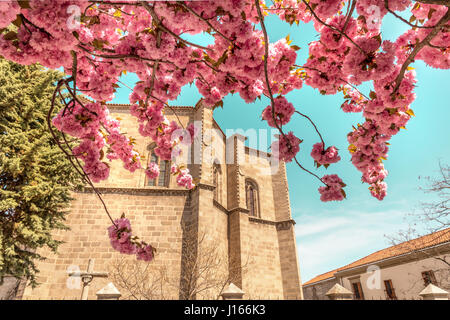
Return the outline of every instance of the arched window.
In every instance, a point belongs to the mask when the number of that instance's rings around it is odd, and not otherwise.
[[[247,208],[249,211],[249,215],[259,217],[260,214],[259,209],[259,195],[258,188],[257,184],[253,181],[249,179],[246,179],[245,185],[246,193],[246,198]]]
[[[214,192],[214,200],[220,203],[221,201],[221,197],[222,187],[221,189],[222,184],[221,169],[220,165],[216,163],[213,167],[213,183],[215,187]]]
[[[155,179],[148,179],[147,177],[147,181],[146,186],[150,186],[169,187],[170,175],[170,161],[164,160],[160,160],[156,155],[154,152],[154,148],[153,147],[150,151],[149,164],[151,163],[155,163],[159,165],[160,171],[160,172],[159,176]]]

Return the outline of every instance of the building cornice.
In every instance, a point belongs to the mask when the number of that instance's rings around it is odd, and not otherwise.
[[[290,220],[281,221],[277,222],[277,231],[283,230],[287,230],[291,228],[291,226],[293,226],[297,223],[292,219],[288,219]]]
[[[247,208],[238,207],[228,210],[229,214],[236,212],[241,212],[247,214],[250,212]]]
[[[202,189],[213,191],[216,187],[214,185],[203,183],[199,183],[197,186],[197,188]]]
[[[189,194],[191,190],[183,189],[165,188],[151,187],[139,188],[117,187],[96,187],[97,191],[102,194],[117,194],[140,195],[158,194],[169,195],[180,195],[184,196]],[[77,193],[94,193],[94,190],[91,188],[86,188],[86,187],[78,191],[74,191]]]
[[[340,270],[334,273],[334,276],[339,278],[346,277],[360,273],[365,273],[367,268],[372,265],[376,265],[380,268],[385,268],[400,265],[406,263],[424,259],[431,258],[434,256],[450,252],[450,242],[446,242],[426,248],[425,248],[412,251],[399,255],[367,263],[361,265],[346,269]],[[433,255],[430,255],[430,251],[437,250]]]
[[[308,288],[314,286],[318,284],[324,283],[332,280],[336,280],[337,278],[335,276],[331,276],[333,277],[328,278],[315,282],[307,284],[302,284],[303,289],[304,288]]]
[[[217,201],[215,200],[213,200],[213,205],[219,209],[223,212],[228,215],[229,213],[229,211]]]

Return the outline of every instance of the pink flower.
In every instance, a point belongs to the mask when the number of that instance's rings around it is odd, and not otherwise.
[[[157,178],[159,176],[160,172],[159,166],[156,163],[152,162],[150,163],[149,163],[148,167],[145,172],[148,178],[148,179],[152,180]]]
[[[318,165],[328,165],[332,163],[335,163],[341,160],[340,156],[338,155],[338,151],[336,147],[332,146],[329,147],[325,150],[323,150],[323,144],[321,143],[316,143],[313,147],[311,154],[312,157]]]
[[[177,174],[179,172],[179,168],[176,164],[172,164],[171,169],[171,174]]]
[[[121,218],[115,220],[113,225],[108,228],[108,233],[112,247],[121,253],[126,254],[136,254],[138,260],[149,261],[153,260],[155,249],[151,246],[142,241],[138,241],[136,237],[132,236],[132,233],[130,221],[123,216]]]
[[[136,250],[137,260],[149,261],[153,260],[154,254],[154,248],[150,245],[142,245],[144,246],[139,246]]]
[[[380,181],[370,185],[369,189],[372,195],[373,196],[379,200],[382,201],[387,194],[387,184],[384,182],[378,182]]]
[[[323,186],[318,189],[321,195],[320,199],[324,202],[331,201],[341,201],[346,197],[345,193],[343,189],[346,185],[343,182],[337,175],[333,174],[334,175],[325,175],[321,180],[328,186]]]
[[[108,228],[108,233],[112,247],[116,250],[122,253],[127,254],[134,254],[136,251],[136,247],[131,241],[132,234],[131,233],[131,225],[128,219],[124,218],[121,218],[114,221],[115,223]]]
[[[191,175],[189,174],[189,170],[187,169],[182,169],[184,170],[180,170],[178,175],[176,179],[178,186],[181,186],[186,188],[187,189],[193,189],[195,186],[194,182],[193,184],[193,179]]]
[[[260,23],[257,12],[252,2],[239,0],[213,1],[209,3],[198,1],[189,3],[190,8],[210,21],[221,33],[213,32],[213,40],[205,50],[187,43],[180,43],[174,35],[166,32],[157,34],[149,29],[149,13],[143,8],[125,4],[115,8],[111,1],[106,1],[99,6],[92,6],[89,0],[77,0],[76,4],[86,15],[84,23],[74,26],[68,19],[68,8],[74,1],[29,1],[29,7],[20,6],[17,1],[0,1],[0,28],[6,28],[16,21],[14,32],[5,32],[0,38],[0,55],[9,60],[25,65],[39,63],[46,68],[61,69],[68,75],[74,75],[72,52],[77,54],[76,84],[82,93],[98,102],[78,103],[71,102],[53,118],[53,125],[59,130],[79,140],[80,144],[74,150],[74,156],[83,161],[83,168],[95,182],[106,179],[110,172],[103,158],[122,161],[124,168],[132,172],[142,167],[140,155],[133,149],[133,140],[122,133],[118,121],[110,117],[106,103],[114,98],[123,70],[134,74],[139,78],[129,97],[131,105],[130,112],[138,120],[138,131],[142,136],[151,138],[157,145],[155,151],[162,160],[171,160],[179,156],[179,143],[188,143],[188,136],[194,137],[196,132],[191,126],[183,139],[172,139],[172,135],[178,128],[167,120],[163,112],[169,102],[177,99],[185,85],[195,83],[205,106],[213,106],[229,94],[237,94],[249,104],[270,91],[277,97],[274,105],[264,109],[262,117],[272,128],[288,124],[295,110],[294,106],[286,100],[285,95],[305,83],[325,95],[343,92],[345,101],[342,105],[343,112],[362,112],[366,121],[348,136],[354,166],[362,173],[363,181],[375,186],[375,193],[379,198],[384,192],[382,181],[387,173],[381,163],[387,156],[386,142],[406,126],[411,117],[410,106],[415,99],[416,73],[407,69],[399,85],[394,84],[403,64],[417,45],[429,35],[432,29],[446,14],[448,8],[444,5],[422,4],[412,7],[412,0],[390,0],[388,11],[383,0],[359,0],[355,2],[355,17],[346,17],[342,10],[349,2],[340,0],[312,0],[308,1],[280,0],[269,8],[287,23],[312,22],[320,38],[308,44],[308,59],[302,66],[296,65],[297,49],[287,38],[264,44],[264,34],[256,25]],[[210,25],[187,10],[181,10],[176,6],[160,3],[154,8],[163,19],[165,26],[176,34],[201,34],[211,29]],[[431,43],[417,52],[414,59],[423,61],[432,68],[450,69],[449,34],[445,28],[436,30]],[[411,28],[393,41],[383,40],[380,34],[382,19],[389,11],[403,11],[408,8],[424,28]],[[274,153],[289,163],[297,154],[301,140],[290,133],[273,146]],[[313,157],[318,164],[333,164],[340,158],[334,146],[322,151],[316,147],[313,151]],[[363,83],[374,88],[368,98],[349,87]],[[181,185],[192,187],[192,176],[178,172]],[[315,15],[332,28],[327,27],[315,20]],[[156,169],[150,167],[149,176],[156,176]],[[22,23],[17,23],[17,14],[22,15]],[[264,60],[266,44],[269,56]],[[339,33],[345,27],[345,37]],[[315,9],[313,15],[308,7]]]
[[[275,104],[274,113],[273,115],[273,109],[270,105],[265,108],[262,114],[262,118],[268,122],[269,126],[276,127],[274,117],[278,126],[281,126],[286,124],[290,121],[291,117],[295,111],[294,106],[286,100],[283,96],[279,96],[274,100]]]
[[[291,132],[287,133],[289,134],[282,136],[278,135],[279,140],[272,143],[271,147],[273,156],[278,157],[279,160],[287,162],[291,162],[292,160],[300,150],[299,144],[303,141],[298,138]]]

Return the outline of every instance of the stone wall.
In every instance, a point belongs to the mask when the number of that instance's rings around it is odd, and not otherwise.
[[[43,253],[49,259],[38,263],[38,267],[41,271],[37,280],[42,284],[35,289],[28,286],[23,297],[35,299],[58,297],[73,297],[82,292],[78,289],[71,289],[67,287],[67,269],[77,267],[82,271],[86,271],[88,259],[95,258],[94,271],[108,271],[112,263],[122,256],[111,247],[106,229],[111,223],[104,211],[101,204],[93,193],[75,194],[76,200],[72,203],[71,211],[67,218],[67,224],[71,227],[71,231],[60,231],[55,234],[55,238],[66,242],[60,246],[57,256],[47,251]],[[155,268],[162,264],[168,266],[173,273],[180,273],[180,262],[182,238],[181,224],[193,217],[187,192],[181,191],[174,191],[167,193],[139,190],[133,192],[112,190],[104,191],[103,198],[108,205],[109,210],[117,217],[123,213],[130,219],[134,234],[149,242],[157,248],[157,255],[151,266]],[[93,281],[89,294],[90,299],[95,298],[95,292],[107,284],[107,279],[98,278]],[[172,294],[177,298],[177,293]],[[134,255],[129,259],[135,259]]]
[[[119,218],[123,212],[130,219],[134,234],[155,246],[158,252],[155,259],[148,267],[152,269],[166,267],[179,287],[164,298],[184,298],[186,285],[179,276],[190,267],[186,257],[193,254],[202,255],[201,244],[187,240],[187,235],[195,232],[198,241],[204,235],[217,249],[220,266],[215,272],[228,278],[247,293],[244,298],[284,299],[301,299],[302,295],[293,223],[291,216],[285,168],[283,163],[275,174],[271,174],[269,158],[266,153],[244,148],[244,137],[234,136],[226,138],[212,117],[212,110],[198,106],[194,108],[176,107],[177,118],[170,110],[166,114],[170,120],[181,120],[184,126],[193,121],[202,121],[202,128],[198,138],[203,149],[191,157],[204,162],[188,165],[200,186],[191,192],[177,186],[173,176],[167,188],[147,186],[143,169],[132,173],[125,170],[119,160],[111,164],[111,177],[98,185],[104,200],[114,219]],[[49,259],[38,263],[40,273],[37,280],[42,283],[37,289],[25,288],[24,299],[45,299],[81,296],[81,290],[67,288],[67,269],[75,266],[84,271],[90,258],[95,259],[94,271],[110,271],[112,263],[124,257],[111,248],[106,230],[111,223],[101,203],[93,192],[76,193],[66,223],[71,227],[71,231],[60,231],[55,234],[56,238],[65,242],[59,249],[57,255],[45,250],[41,253]],[[138,126],[132,116],[128,114],[127,107],[118,105],[111,108],[113,116],[120,118],[124,132],[136,139],[136,149],[147,158],[143,160],[144,168],[149,158],[148,147],[152,142],[138,134]],[[249,217],[246,206],[245,179],[251,179],[257,183],[259,191],[260,217]],[[218,200],[214,201],[213,164],[216,159],[219,164],[221,173]],[[96,278],[92,283],[88,299],[95,299],[95,292],[107,284],[111,279]],[[235,143],[231,153],[238,161],[227,164],[227,144],[231,141]],[[213,290],[204,290],[196,298],[214,299],[218,294]],[[209,137],[208,129],[215,129]],[[128,260],[132,261],[136,258],[129,255]],[[116,284],[120,291],[125,291]]]
[[[332,279],[322,281],[317,283],[305,286],[303,286],[303,291],[304,299],[307,300],[329,300],[329,299],[325,294],[339,281],[335,278],[330,278]]]
[[[249,219],[247,215],[242,215],[243,225],[245,226],[242,231],[243,252],[242,254],[243,264],[248,264],[247,270],[244,274],[243,289],[246,293],[245,298],[252,299],[283,299],[283,285],[280,262],[279,249],[276,226],[257,219]]]

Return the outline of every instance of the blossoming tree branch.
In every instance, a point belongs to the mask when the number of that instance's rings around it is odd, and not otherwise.
[[[450,69],[450,0],[274,0],[269,3],[262,0],[160,1],[100,1],[76,0],[42,1],[0,1],[0,55],[21,64],[39,63],[49,68],[63,68],[68,77],[58,83],[53,99],[61,99],[65,106],[54,119],[48,118],[49,125],[63,133],[64,141],[57,142],[87,183],[95,190],[94,183],[107,179],[109,175],[108,161],[121,160],[128,171],[144,170],[151,180],[159,176],[159,167],[153,163],[144,168],[139,154],[133,148],[133,139],[121,133],[119,121],[110,116],[106,102],[111,101],[123,73],[135,73],[139,78],[129,97],[131,114],[137,118],[140,134],[156,142],[155,154],[163,160],[171,160],[178,155],[178,144],[191,142],[197,130],[191,125],[186,128],[174,121],[169,122],[163,112],[169,101],[178,97],[184,85],[194,82],[203,98],[203,104],[210,107],[223,105],[222,99],[229,94],[238,93],[248,104],[265,95],[271,101],[261,114],[266,123],[279,131],[278,139],[271,147],[273,155],[286,162],[294,161],[299,167],[321,181],[319,191],[322,202],[345,199],[344,183],[336,174],[320,177],[302,165],[296,158],[302,140],[292,132],[284,132],[283,127],[295,116],[303,117],[311,122],[318,134],[318,140],[310,154],[318,168],[341,161],[336,147],[326,145],[324,137],[311,119],[285,98],[286,94],[307,84],[325,95],[343,94],[345,101],[341,106],[342,112],[362,112],[366,122],[357,125],[347,136],[353,165],[359,170],[372,195],[381,201],[386,195],[387,186],[384,180],[388,174],[382,162],[387,158],[390,138],[404,128],[414,113],[409,107],[415,98],[414,87],[417,80],[411,64],[420,59],[433,68]],[[321,37],[309,44],[309,58],[301,65],[296,64],[298,47],[287,38],[271,43],[264,18],[273,13],[288,24],[312,23]],[[113,224],[109,229],[112,246],[122,253],[137,254],[139,259],[151,260],[155,251],[152,247],[131,234],[131,226],[125,217],[115,220],[110,217]],[[406,24],[410,29],[393,41],[384,40],[380,31],[384,15],[394,15],[399,24]],[[174,165],[171,170],[180,186],[192,189],[195,185],[189,171],[182,166]],[[215,41],[206,47],[189,41],[183,35],[209,33]],[[370,81],[375,90],[363,94],[357,86]],[[78,146],[70,150],[67,135],[79,140]],[[174,135],[179,129],[186,129],[187,135]],[[80,94],[90,97],[93,101],[80,100]],[[410,18],[403,18],[408,10]]]

